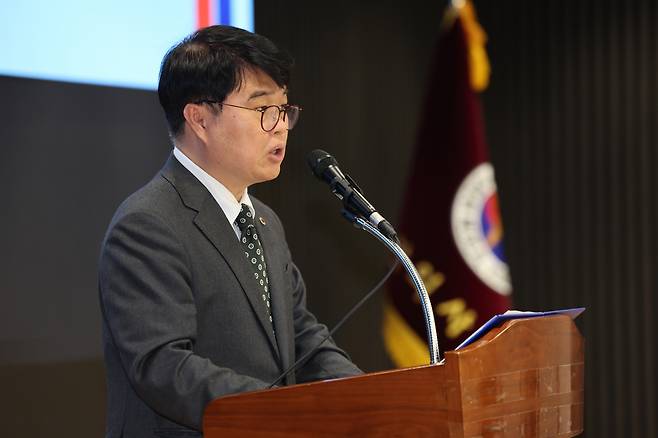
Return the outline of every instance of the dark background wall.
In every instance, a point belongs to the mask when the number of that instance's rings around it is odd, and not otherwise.
[[[587,340],[587,437],[656,437],[655,339],[653,317],[656,312],[656,195],[656,89],[658,12],[652,0],[622,2],[505,0],[501,2],[475,2],[488,35],[493,72],[491,86],[483,96],[491,154],[496,169],[516,308],[538,310],[580,305],[589,307],[578,323]],[[6,436],[101,436],[104,425],[104,384],[95,274],[99,243],[113,211],[120,201],[157,171],[170,149],[155,93],[149,92],[0,77],[0,132],[5,152],[0,163],[0,180],[6,202],[1,215],[0,310],[0,426]],[[337,202],[308,172],[303,157],[318,146],[330,150],[358,181],[372,200],[390,220],[398,217],[433,50],[444,4],[434,1],[335,1],[269,0],[256,3],[256,29],[292,52],[298,61],[290,99],[304,106],[303,118],[290,139],[282,176],[273,183],[254,187],[254,192],[277,210],[286,224],[292,250],[309,286],[309,306],[330,326],[383,274],[389,259],[384,249],[341,219]],[[338,334],[337,339],[368,372],[390,368],[379,334],[381,296],[377,296]]]
[[[517,1],[496,2],[497,7],[483,3],[479,9],[491,39],[490,54],[495,66],[492,86],[485,98],[491,147],[497,172],[506,232],[506,243],[518,307],[544,308],[583,305],[589,307],[579,324],[586,337],[586,387],[587,437],[656,437],[656,326],[658,278],[657,191],[656,166],[658,80],[658,11],[656,2],[639,0],[626,2],[578,0],[529,2]]]

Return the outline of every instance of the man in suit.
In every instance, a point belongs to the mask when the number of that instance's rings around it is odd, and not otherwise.
[[[205,404],[222,395],[266,388],[296,359],[319,344],[328,332],[306,308],[304,282],[288,250],[281,221],[271,209],[247,193],[249,185],[277,178],[284,157],[288,132],[296,123],[300,109],[286,102],[292,60],[264,37],[228,26],[213,26],[194,33],[169,51],[162,62],[158,91],[175,149],[161,171],[146,185],[121,204],[111,222],[101,249],[99,284],[108,390],[107,437],[156,437],[199,436]],[[361,372],[329,338],[304,367],[286,377],[282,384],[355,375]]]

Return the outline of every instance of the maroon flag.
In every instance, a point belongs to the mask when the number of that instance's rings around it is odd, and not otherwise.
[[[421,122],[401,218],[398,229],[403,245],[423,278],[433,306],[440,349],[444,351],[452,349],[492,316],[509,309],[511,288],[508,271],[502,252],[502,225],[499,212],[493,169],[489,161],[479,97],[472,84],[478,58],[486,60],[482,45],[477,46],[477,39],[484,40],[484,34],[475,20],[472,6],[467,2],[460,8],[449,7],[444,20],[444,29],[436,49],[434,65]],[[390,295],[385,307],[384,322],[384,336],[386,348],[396,365],[402,367],[429,363],[425,326],[420,301],[401,268],[389,282]]]

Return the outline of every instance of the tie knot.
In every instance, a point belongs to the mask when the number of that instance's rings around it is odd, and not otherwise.
[[[242,234],[250,226],[254,226],[254,219],[250,209],[248,205],[242,204],[241,210],[236,219],[236,223]]]

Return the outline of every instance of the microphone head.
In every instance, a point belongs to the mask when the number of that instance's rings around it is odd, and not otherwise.
[[[318,149],[316,149],[307,154],[306,160],[314,175],[320,179],[324,179],[323,175],[326,169],[330,166],[338,166],[338,164],[334,157],[329,154],[325,151]]]

